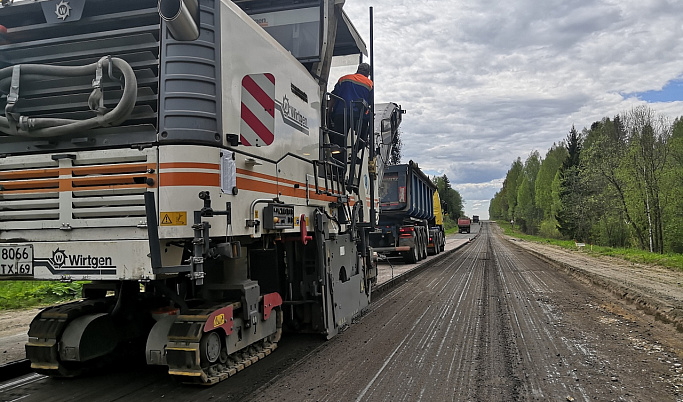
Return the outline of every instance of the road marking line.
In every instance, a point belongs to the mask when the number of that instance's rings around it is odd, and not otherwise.
[[[357,397],[356,402],[361,401],[364,396],[386,367],[394,356],[406,341],[408,337],[412,335],[412,332],[408,332],[404,338],[391,354],[385,361],[383,365],[363,390],[359,396]],[[425,315],[427,312],[426,310],[415,322],[419,322]]]
[[[0,385],[0,391],[10,390],[18,387],[24,385],[37,381],[46,377],[46,376],[35,373],[31,374],[14,381],[6,383],[7,384]]]

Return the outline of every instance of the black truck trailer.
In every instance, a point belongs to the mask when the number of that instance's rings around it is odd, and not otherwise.
[[[392,255],[401,254],[406,262],[414,263],[427,257],[429,247],[435,255],[445,249],[445,235],[441,219],[436,219],[434,199],[439,199],[436,187],[426,175],[421,171],[416,163],[411,161],[407,164],[394,165],[386,167],[379,189],[380,205],[379,220],[376,231],[370,233],[370,245],[376,253]],[[440,215],[441,208],[438,204],[436,209]]]

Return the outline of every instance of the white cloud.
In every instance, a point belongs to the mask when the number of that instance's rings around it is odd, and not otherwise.
[[[414,160],[431,173],[446,174],[467,202],[466,209],[486,202],[486,217],[489,199],[499,190],[510,164],[519,156],[523,159],[534,149],[544,156],[551,145],[563,139],[574,124],[578,130],[604,117],[622,113],[643,102],[623,94],[660,89],[669,81],[683,76],[679,55],[683,53],[683,22],[683,2],[676,0],[520,0],[499,1],[427,0],[418,2],[401,0],[346,0],[345,10],[365,39],[369,40],[368,7],[374,6],[376,100],[400,103],[408,112],[403,119],[403,161]],[[675,117],[683,114],[683,102],[649,104],[655,111]]]

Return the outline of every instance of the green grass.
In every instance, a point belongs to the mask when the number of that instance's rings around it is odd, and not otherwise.
[[[31,307],[44,306],[79,298],[81,294],[82,282],[77,282],[65,283],[48,281],[11,281],[0,281],[0,310],[31,308]]]
[[[665,254],[651,253],[647,251],[636,249],[617,248],[598,246],[588,244],[580,251],[588,254],[599,255],[603,255],[620,258],[632,262],[659,265],[668,268],[683,271],[683,254],[675,254],[671,253]],[[550,244],[573,250],[577,250],[575,242],[571,240],[566,240],[550,239],[537,236],[533,236],[525,234],[512,227],[509,222],[499,221],[497,223],[506,235],[522,239],[546,244]]]
[[[458,233],[458,228],[457,226],[445,230],[445,235],[448,236],[448,235]]]

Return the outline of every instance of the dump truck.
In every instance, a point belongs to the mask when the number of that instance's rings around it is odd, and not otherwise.
[[[391,165],[385,168],[383,177],[379,187],[379,220],[376,231],[369,233],[370,245],[373,251],[382,254],[394,255],[399,254],[409,263],[414,263],[427,257],[431,237],[435,253],[443,252],[445,245],[445,239],[442,222],[437,224],[435,216],[434,203],[436,187],[426,175],[420,170],[418,165],[411,160],[408,164]]]
[[[470,233],[471,227],[471,223],[470,218],[466,217],[461,217],[459,218],[458,219],[458,227],[459,233]]]

